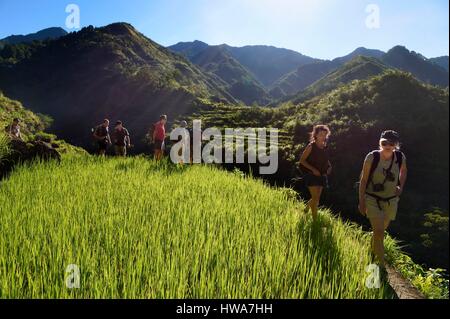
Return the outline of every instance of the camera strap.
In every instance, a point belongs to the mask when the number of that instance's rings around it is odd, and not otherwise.
[[[382,182],[383,186],[386,182],[388,177],[389,172],[390,174],[391,172],[394,161],[395,153],[392,154],[391,162],[389,167],[386,171],[385,177],[383,183]],[[381,152],[380,154],[380,159],[381,157]]]
[[[368,180],[368,184],[370,183],[374,184],[373,181],[373,175],[375,171],[379,164],[381,157],[381,152],[377,150],[377,151],[372,151],[373,159],[370,170]],[[394,164],[394,159],[396,152],[395,152],[392,157],[390,165],[387,171],[388,172],[390,172],[392,170],[393,162]],[[385,178],[382,184],[384,185],[386,183],[387,179],[387,175],[386,173]]]

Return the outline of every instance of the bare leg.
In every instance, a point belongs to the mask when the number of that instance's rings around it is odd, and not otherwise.
[[[161,150],[155,150],[155,158],[158,162],[160,160],[160,156]]]
[[[384,218],[380,217],[375,217],[377,218],[371,218],[370,221],[373,231],[373,238],[372,240],[374,253],[379,262],[381,267],[384,267],[385,262],[384,257]]]
[[[391,221],[389,217],[387,215],[384,220],[384,230],[386,231],[389,226]]]
[[[317,220],[318,210],[319,203],[321,194],[323,187],[315,186],[311,186],[313,187],[309,187],[310,195],[311,193],[311,198],[309,202],[308,203],[308,207],[307,211],[311,210],[313,219],[314,221]]]

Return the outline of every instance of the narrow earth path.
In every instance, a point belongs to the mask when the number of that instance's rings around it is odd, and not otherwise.
[[[426,299],[424,295],[416,288],[412,285],[410,281],[402,276],[395,268],[389,265],[386,265],[386,269],[388,276],[388,281],[390,285],[395,292],[399,299]]]

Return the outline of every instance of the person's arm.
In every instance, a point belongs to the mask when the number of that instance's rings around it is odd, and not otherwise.
[[[127,131],[126,139],[127,143],[127,146],[130,147],[131,145],[131,141],[129,132]]]
[[[371,167],[371,162],[366,159],[364,163],[360,179],[359,188],[359,210],[362,215],[366,215],[366,204],[365,195],[369,176]]]
[[[311,171],[314,175],[319,176],[321,175],[319,171],[320,170],[318,170],[307,162],[307,159],[311,153],[312,149],[312,145],[311,144],[307,146],[300,159],[300,164],[302,165]]]
[[[402,193],[403,192],[405,183],[406,183],[408,170],[407,169],[406,161],[404,156],[403,159],[402,165],[400,169],[399,176],[400,185],[397,188],[397,196],[400,196]]]

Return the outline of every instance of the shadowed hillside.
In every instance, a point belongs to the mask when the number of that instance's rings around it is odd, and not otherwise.
[[[88,146],[90,142],[90,129],[107,117],[113,120],[121,119],[137,139],[132,142],[140,149],[143,145],[141,141],[150,125],[155,122],[161,113],[165,113],[172,117],[189,111],[193,100],[199,97],[207,97],[212,100],[235,103],[234,98],[224,90],[216,80],[201,71],[187,60],[152,41],[135,30],[130,24],[117,23],[101,28],[87,27],[76,33],[72,33],[57,40],[35,45],[26,48],[27,54],[10,57],[3,57],[3,63],[0,63],[0,86],[6,94],[31,106],[32,111],[48,114],[55,120],[51,129],[61,137],[78,145]]]

